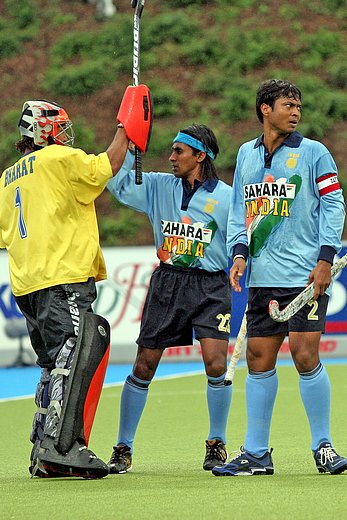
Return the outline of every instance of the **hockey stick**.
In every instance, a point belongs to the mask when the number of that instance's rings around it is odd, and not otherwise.
[[[140,62],[140,20],[144,6],[146,0],[132,0],[131,5],[135,10],[134,14],[133,37],[133,86],[139,86]],[[141,151],[135,146],[135,185],[142,185],[142,162]]]
[[[308,286],[295,298],[281,311],[279,309],[279,303],[275,300],[271,300],[269,304],[269,313],[272,319],[277,322],[282,322],[287,321],[293,316],[306,304],[312,299],[314,292],[314,282],[313,282]],[[331,274],[332,278],[339,272],[347,265],[347,254],[342,257],[332,266],[331,270]]]
[[[236,365],[240,357],[244,343],[247,331],[247,321],[246,314],[247,308],[246,308],[241,324],[235,344],[234,348],[229,364],[224,381],[224,385],[227,386],[232,384],[235,371]]]

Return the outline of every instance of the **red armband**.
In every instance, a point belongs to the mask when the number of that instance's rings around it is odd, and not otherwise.
[[[128,139],[134,143],[137,148],[142,152],[146,152],[148,148],[151,133],[152,121],[152,106],[151,95],[149,89],[146,85],[142,84],[137,86],[128,86],[124,94],[117,116],[117,122],[123,124]]]

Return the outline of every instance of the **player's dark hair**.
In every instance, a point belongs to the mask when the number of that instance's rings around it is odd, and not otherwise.
[[[180,132],[187,134],[196,139],[200,141],[208,147],[213,153],[215,158],[219,152],[219,149],[216,137],[213,131],[208,127],[206,125],[193,123],[193,124],[186,128],[180,130]],[[217,171],[213,161],[206,153],[206,156],[202,163],[201,180],[210,180],[214,178],[218,178]],[[193,147],[192,147],[194,155],[201,151]]]
[[[33,138],[27,136],[23,136],[20,140],[16,142],[16,149],[23,155],[26,151],[28,148],[31,152],[34,151],[40,150],[44,147],[39,146],[35,144]],[[54,139],[50,136],[49,135],[47,141],[48,145],[55,144]]]
[[[271,79],[261,84],[258,89],[256,95],[256,110],[257,116],[260,122],[263,123],[263,115],[260,107],[264,103],[268,105],[272,108],[274,107],[274,104],[277,99],[283,97],[293,98],[300,101],[302,97],[301,92],[298,87],[288,81],[283,80]]]
[[[27,136],[23,136],[20,140],[16,142],[16,149],[23,155],[28,149],[32,152],[33,151],[40,150],[42,147],[36,145],[34,142],[33,138]]]

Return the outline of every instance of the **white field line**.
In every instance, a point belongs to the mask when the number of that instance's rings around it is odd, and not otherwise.
[[[162,376],[155,377],[154,381],[165,380],[170,379],[174,379],[191,376],[200,375],[204,373],[204,371],[201,370],[197,371],[193,371],[184,373],[180,373]],[[32,399],[35,397],[35,393],[31,395],[25,395],[21,396],[4,398],[0,398],[0,403],[4,402],[21,400],[28,399]],[[103,385],[103,388],[107,388],[121,386],[124,384],[124,381],[125,380],[113,383],[108,383]]]
[[[176,379],[186,377],[205,374],[203,370],[198,370],[184,373],[180,373],[168,375],[158,376],[154,378],[153,382],[164,380]],[[36,396],[33,394],[31,395],[25,395],[21,396],[4,398],[0,398],[0,404],[4,402],[14,401],[28,399],[32,399]],[[124,380],[119,382],[103,384],[103,388],[109,388],[122,386],[124,384]],[[297,385],[293,386],[279,387],[281,391],[291,391],[295,388],[297,388]],[[238,368],[245,368],[245,361],[241,360],[238,364]],[[244,389],[236,389],[234,384],[233,386],[233,392],[244,392]],[[332,359],[332,363],[327,363],[327,366],[331,365],[335,365]],[[287,366],[287,368],[294,368],[290,365],[281,365],[283,366]],[[157,395],[152,390],[150,395]],[[343,363],[347,363],[347,360],[343,358]],[[335,363],[338,365],[342,364],[340,360],[339,362]],[[179,392],[174,392],[171,394],[176,394]],[[281,367],[280,362],[277,366]],[[193,391],[188,393],[194,393]],[[324,365],[324,359],[323,362]]]

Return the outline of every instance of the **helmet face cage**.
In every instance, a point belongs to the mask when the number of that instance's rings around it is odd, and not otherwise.
[[[24,102],[22,115],[18,124],[21,135],[25,135],[32,138],[37,146],[45,147],[49,142],[49,136],[56,144],[72,146],[74,142],[74,134],[71,122],[65,110],[55,103],[43,100]]]
[[[68,146],[73,146],[75,137],[72,125],[72,122],[68,118],[66,113],[67,118],[62,118],[56,119],[53,123],[52,133],[51,135],[57,145],[58,144]]]

